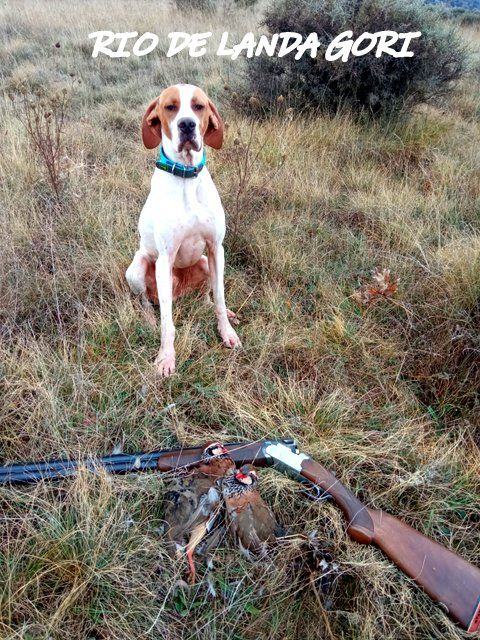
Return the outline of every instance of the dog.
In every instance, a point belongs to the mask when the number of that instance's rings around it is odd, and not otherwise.
[[[149,104],[142,120],[142,139],[146,148],[152,149],[162,145],[151,182],[151,190],[139,217],[140,246],[126,272],[126,279],[132,292],[139,297],[148,321],[155,327],[156,323],[152,303],[159,304],[161,320],[161,345],[155,364],[158,374],[165,378],[175,372],[174,327],[172,316],[172,300],[185,293],[197,289],[212,289],[218,330],[224,345],[230,348],[241,347],[239,337],[231,325],[236,315],[227,310],[224,295],[224,253],[223,242],[226,229],[224,212],[218,192],[205,165],[205,145],[215,149],[222,148],[224,133],[223,122],[215,105],[200,88],[189,84],[178,84],[167,88]]]

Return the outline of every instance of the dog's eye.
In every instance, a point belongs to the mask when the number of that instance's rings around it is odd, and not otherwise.
[[[204,105],[200,104],[195,104],[193,107],[194,110],[196,111],[200,111],[204,109]]]
[[[176,110],[176,106],[172,104],[170,105],[166,105],[165,109],[166,108],[169,111],[174,111]]]

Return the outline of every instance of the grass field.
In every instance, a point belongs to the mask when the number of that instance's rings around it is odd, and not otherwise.
[[[181,15],[160,2],[78,1],[2,2],[0,68],[2,87],[0,319],[0,461],[110,453],[117,445],[130,452],[205,441],[289,437],[333,471],[368,504],[385,509],[474,562],[479,558],[479,490],[480,156],[479,27],[471,26],[462,31],[473,52],[472,72],[447,102],[435,107],[423,107],[401,122],[361,124],[346,114],[313,118],[290,112],[263,123],[251,121],[228,108],[242,62],[229,62],[210,54],[201,58],[151,56],[121,60],[91,59],[90,30],[205,32],[243,34],[257,29],[260,9],[221,9],[215,16]],[[249,563],[227,538],[215,553],[210,570],[199,561],[200,581],[190,590],[177,585],[185,567],[168,561],[162,531],[162,478],[155,475],[110,478],[86,473],[62,483],[0,489],[0,637],[4,639],[164,638],[169,639],[431,639],[467,637],[376,549],[360,546],[346,538],[342,516],[334,505],[308,503],[294,482],[269,471],[262,473],[262,493],[291,534],[317,532],[341,570],[329,596],[320,594],[314,577],[296,569],[306,542],[294,537],[273,552],[273,562]],[[160,335],[146,323],[123,278],[137,243],[136,222],[149,188],[154,154],[142,148],[138,125],[146,104],[166,85],[181,81],[199,83],[217,101],[229,126],[223,151],[209,151],[208,161],[227,213],[226,287],[228,307],[239,312],[243,351],[230,353],[219,343],[211,307],[193,295],[175,304],[177,372],[171,379],[156,380],[153,366]],[[66,124],[58,198],[52,191],[42,163],[7,94],[20,98],[26,84],[48,94],[67,88]],[[399,288],[394,296],[365,306],[355,294],[376,268],[389,269]]]

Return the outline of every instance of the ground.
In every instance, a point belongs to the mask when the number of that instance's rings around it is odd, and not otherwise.
[[[1,462],[109,453],[117,446],[128,452],[206,441],[290,437],[335,473],[368,504],[389,511],[470,560],[479,561],[478,325],[480,317],[479,146],[478,26],[463,27],[463,35],[474,52],[471,73],[443,104],[422,107],[401,122],[360,123],[347,114],[314,117],[282,111],[270,121],[253,122],[230,107],[241,64],[214,57],[165,59],[160,53],[126,60],[92,59],[88,32],[103,28],[119,31],[209,31],[242,34],[256,29],[260,9],[225,8],[212,16],[184,14],[154,2],[55,2],[3,4],[0,62],[2,101],[0,315],[0,456]],[[261,475],[261,492],[293,537],[273,552],[273,563],[251,564],[226,537],[209,567],[199,561],[199,583],[188,590],[178,585],[186,566],[167,559],[161,519],[164,479],[155,474],[112,478],[84,473],[74,480],[0,489],[0,630],[1,638],[167,638],[303,639],[466,638],[380,551],[348,540],[338,507],[308,502],[294,482],[270,470]],[[242,352],[224,350],[216,334],[213,310],[202,297],[190,295],[175,304],[177,374],[168,380],[156,379],[153,366],[160,334],[147,323],[125,284],[124,273],[137,245],[137,217],[148,192],[154,154],[141,148],[139,122],[145,106],[165,85],[180,81],[197,82],[215,99],[228,124],[225,148],[208,152],[208,163],[227,211],[226,304],[239,315]],[[22,121],[21,95],[26,86],[40,90],[36,105],[66,88],[66,123],[56,191]],[[298,564],[303,543],[294,534],[316,532],[341,569],[331,594],[324,596]],[[364,293],[375,269],[389,269],[398,291],[367,304]]]

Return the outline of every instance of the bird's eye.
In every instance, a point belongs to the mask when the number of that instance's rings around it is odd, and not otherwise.
[[[167,104],[165,108],[169,111],[174,111],[176,110],[176,106],[172,104],[168,105]]]
[[[204,109],[204,105],[200,104],[196,104],[193,106],[193,110],[196,111],[202,111]]]

